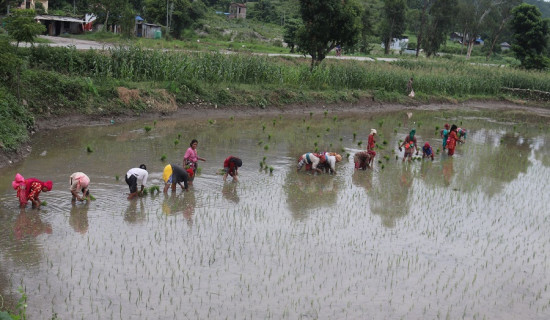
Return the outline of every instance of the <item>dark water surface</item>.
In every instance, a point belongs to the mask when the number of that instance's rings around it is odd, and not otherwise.
[[[436,319],[550,319],[550,235],[550,161],[548,120],[513,112],[414,112],[409,119],[406,111],[387,114],[327,114],[200,121],[182,119],[63,129],[42,133],[33,139],[33,154],[16,166],[0,170],[0,295],[18,299],[17,287],[24,287],[28,295],[28,312],[31,319],[44,319],[56,314],[62,319],[254,319],[263,318],[316,319]],[[199,139],[198,155],[207,159],[190,191],[148,196],[132,201],[125,200],[128,188],[123,177],[129,168],[147,163],[150,185],[162,186],[162,168],[169,163],[179,164],[192,138]],[[404,163],[396,159],[398,143],[414,126],[419,144],[429,141],[435,150],[442,147],[436,129],[446,122],[468,128],[467,144],[458,146],[454,159],[437,153],[435,160]],[[54,191],[40,195],[47,204],[40,210],[21,210],[10,184],[16,172],[54,182]],[[314,176],[295,172],[296,158],[315,149],[339,152],[345,155],[336,175]],[[364,149],[370,128],[378,129],[378,155],[374,170],[353,172],[353,153]],[[89,174],[95,202],[71,205],[68,176],[77,170]],[[239,184],[224,182],[218,171],[229,154],[243,158]],[[264,156],[273,173],[259,169]],[[86,153],[88,144],[94,152]]]

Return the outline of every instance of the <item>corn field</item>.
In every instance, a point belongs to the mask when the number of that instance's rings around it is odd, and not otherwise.
[[[74,75],[88,76],[94,78],[111,78],[137,82],[150,81],[198,82],[211,84],[222,83],[264,85],[321,90],[326,89],[344,89],[377,90],[389,92],[404,92],[408,79],[413,76],[415,91],[426,94],[456,96],[479,95],[495,95],[501,92],[502,87],[550,91],[550,75],[546,73],[521,70],[508,67],[473,65],[464,62],[434,60],[383,62],[327,61],[310,71],[308,59],[289,64],[285,59],[253,55],[209,53],[200,52],[194,53],[143,49],[139,47],[121,47],[104,51],[91,50],[82,52],[72,48],[54,48],[40,46],[30,49],[29,58],[29,66]]]

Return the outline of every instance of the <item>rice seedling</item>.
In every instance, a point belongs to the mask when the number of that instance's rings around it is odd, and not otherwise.
[[[327,130],[325,131],[330,132],[330,128],[329,127],[325,129]]]
[[[90,194],[89,197],[91,201],[95,201],[96,199],[96,197]]]
[[[269,145],[266,144],[264,147],[264,151],[265,149],[266,151],[269,149]]]
[[[181,139],[182,136],[180,132],[179,134],[178,132],[177,139]]]
[[[310,119],[313,115],[313,112],[311,112],[309,113]]]
[[[149,193],[154,194],[155,190],[157,193],[157,195],[160,191],[160,187],[155,185],[156,186],[152,186],[148,189],[149,191]]]
[[[115,180],[118,181],[119,181],[119,176],[117,175],[115,175]]]
[[[87,145],[86,149],[88,153],[92,153],[93,151],[93,150],[90,145]]]
[[[151,131],[152,127],[147,125],[144,127],[145,132],[147,132],[147,133]]]
[[[174,146],[177,146],[179,143],[179,139],[175,139],[174,142]]]
[[[167,158],[168,157],[164,154],[163,154],[160,159],[163,163]]]
[[[324,117],[326,118],[328,114],[328,111],[324,111]]]
[[[263,123],[262,126],[262,131],[265,131],[266,127]]]
[[[360,141],[356,144],[360,147],[362,145],[362,141]]]
[[[388,143],[387,140],[383,140],[382,144],[385,145],[389,144]]]
[[[355,140],[357,135],[357,133],[355,132],[353,132],[353,140]]]
[[[234,116],[231,116],[230,119],[232,121],[234,121]]]
[[[157,122],[158,121],[154,120],[153,125],[154,126],[156,127]]]
[[[274,127],[276,124],[276,119],[272,119],[274,120],[272,122]]]
[[[269,167],[269,172],[272,173],[273,173],[274,169],[274,167],[270,166]]]
[[[306,131],[309,131],[310,127],[311,126],[307,126],[306,129]]]
[[[264,143],[263,140],[260,140],[258,143],[258,145],[262,145]]]
[[[272,134],[268,134],[268,140],[270,140],[272,136],[270,135]]]
[[[47,202],[46,201],[42,201],[41,204],[41,206],[47,206]]]
[[[336,122],[338,118],[339,117],[335,116],[333,118],[333,122]]]
[[[384,123],[384,119],[378,121],[378,126],[381,128],[382,127]]]
[[[210,119],[209,118],[208,122],[211,126],[212,125],[216,122],[214,120]]]

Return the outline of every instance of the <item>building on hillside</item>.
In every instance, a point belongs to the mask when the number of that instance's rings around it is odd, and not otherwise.
[[[46,27],[46,35],[53,36],[58,36],[64,34],[75,34],[82,33],[84,30],[85,21],[83,19],[79,19],[71,17],[62,16],[46,15],[37,15],[35,18],[36,21],[42,24]]]
[[[461,43],[462,43],[463,39],[463,34],[458,32],[452,32],[450,36],[450,41]]]
[[[450,40],[454,42],[456,42],[462,44],[464,40],[464,45],[468,44],[470,40],[470,35],[466,33],[465,37],[462,33],[456,32],[454,32],[450,34]],[[483,46],[484,42],[481,38],[481,36],[477,36],[474,41],[474,45],[478,45]]]
[[[501,49],[501,51],[506,51],[511,49],[511,45],[510,44],[506,42],[502,42],[500,45]]]
[[[390,43],[390,50],[394,50],[401,51],[406,49],[408,45],[409,40],[408,37],[404,36],[406,37],[393,38],[391,42]],[[381,45],[382,48],[385,48],[385,46],[383,42]]]
[[[239,18],[246,19],[246,4],[240,3],[231,3],[229,9],[229,13],[228,18],[232,19],[235,18]]]
[[[46,13],[48,12],[48,0],[23,0],[19,6],[16,8],[21,9],[35,9],[36,7],[36,3],[41,3]]]
[[[162,35],[161,26],[159,25],[147,23],[144,22],[144,19],[139,16],[136,16],[135,21],[135,28],[134,32],[137,37],[149,38],[154,39],[160,39]]]

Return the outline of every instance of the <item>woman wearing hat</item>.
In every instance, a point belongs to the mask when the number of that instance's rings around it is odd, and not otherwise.
[[[371,166],[372,167],[374,159],[375,155],[376,157],[376,153],[374,150],[376,144],[375,135],[377,135],[377,133],[376,129],[371,129],[371,131],[368,137],[367,150],[368,154],[370,155],[369,166]]]
[[[238,168],[242,166],[242,160],[239,158],[233,156],[229,156],[229,157],[225,159],[224,164],[223,163],[225,173],[223,177],[224,182],[225,182],[228,175],[232,176],[234,181],[238,182]]]
[[[43,182],[35,178],[24,179],[20,174],[16,174],[15,180],[12,183],[12,187],[17,191],[17,195],[19,198],[21,208],[25,207],[29,200],[32,202],[32,208],[40,208],[41,204],[39,197],[41,192],[47,192],[52,190],[53,185],[52,181]]]

